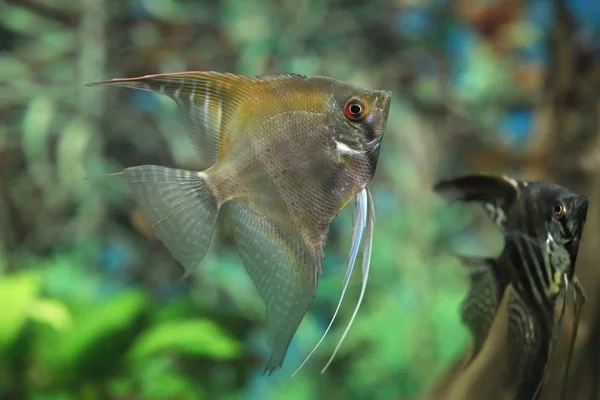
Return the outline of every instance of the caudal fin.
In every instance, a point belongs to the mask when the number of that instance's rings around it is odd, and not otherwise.
[[[214,229],[220,206],[207,184],[205,173],[182,170],[150,165],[126,168],[123,172],[138,204],[143,212],[150,222],[156,234],[174,258],[180,262],[185,268],[185,278],[189,275],[193,269],[198,266],[207,252]]]

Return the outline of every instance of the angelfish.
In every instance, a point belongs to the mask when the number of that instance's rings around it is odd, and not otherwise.
[[[356,205],[353,241],[340,303],[347,286],[360,245],[364,247],[362,299],[368,275],[372,239],[373,205],[368,188],[376,169],[382,139],[387,122],[391,98],[390,91],[365,89],[328,77],[307,77],[289,73],[248,77],[228,73],[206,72],[182,72],[111,80],[91,83],[87,86],[117,86],[144,90],[169,96],[178,106],[186,123],[187,130],[201,158],[209,167],[202,171],[192,171],[149,165],[126,168],[122,171],[142,211],[152,224],[156,234],[174,258],[182,264],[187,275],[200,264],[209,246],[219,211],[227,203],[226,214],[233,220],[236,248],[266,307],[268,342],[272,354],[264,371],[270,373],[281,366],[290,343],[316,292],[318,279],[322,272],[323,251],[332,219],[354,198]]]
[[[570,363],[576,337],[581,308],[586,298],[583,288],[575,274],[575,265],[588,207],[588,199],[556,184],[539,181],[523,181],[504,176],[481,174],[471,174],[436,183],[434,191],[450,201],[467,201],[480,202],[490,218],[503,233],[505,245],[498,258],[484,258],[460,257],[470,276],[470,290],[462,304],[462,320],[473,336],[472,360],[482,348],[507,287],[512,286],[508,307],[508,342],[509,381],[515,389],[517,399],[535,399],[539,396],[550,358],[563,322],[568,286],[573,285],[574,317],[573,328],[562,388],[562,394],[564,399]],[[563,298],[562,309],[557,324],[553,324],[556,301],[561,293]]]

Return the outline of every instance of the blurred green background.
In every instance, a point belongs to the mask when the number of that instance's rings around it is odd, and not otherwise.
[[[498,239],[467,212],[442,204],[429,190],[437,179],[480,168],[518,175],[519,159],[535,148],[540,101],[546,92],[554,20],[551,1],[345,0],[246,0],[232,1],[150,0],[0,0],[0,399],[417,399],[468,349],[470,338],[460,322],[459,306],[467,288],[466,276],[449,249],[485,255],[497,250]],[[215,70],[250,75],[283,72],[330,76],[366,87],[393,90],[394,97],[377,173],[372,185],[377,216],[371,274],[365,302],[335,362],[325,374],[320,374],[354,308],[360,281],[355,275],[340,317],[325,342],[296,377],[289,377],[325,330],[338,299],[351,239],[351,209],[344,210],[332,224],[318,293],[290,347],[284,366],[270,377],[261,375],[268,357],[263,305],[236,253],[227,221],[221,219],[208,255],[194,275],[182,281],[183,269],[154,237],[122,178],[94,178],[132,165],[151,164],[195,169],[198,161],[180,123],[175,104],[169,99],[134,90],[89,88],[83,84],[98,80],[186,70]],[[574,39],[596,64],[600,53],[600,1],[566,1],[575,22]]]

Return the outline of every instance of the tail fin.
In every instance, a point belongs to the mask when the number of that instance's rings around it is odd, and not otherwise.
[[[170,252],[172,256],[184,266],[185,270],[184,278],[190,274],[193,268],[197,267],[207,252],[214,229],[220,206],[207,184],[205,173],[147,165],[130,168],[126,168],[123,172],[138,204],[152,225],[157,236]]]

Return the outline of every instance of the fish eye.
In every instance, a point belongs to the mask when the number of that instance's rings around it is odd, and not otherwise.
[[[345,104],[344,109],[344,113],[347,118],[353,121],[361,120],[364,116],[365,112],[365,106],[360,100],[356,99],[351,99]]]
[[[553,209],[553,215],[555,219],[559,219],[563,217],[565,215],[566,209],[565,205],[560,201],[557,201],[554,206]]]

